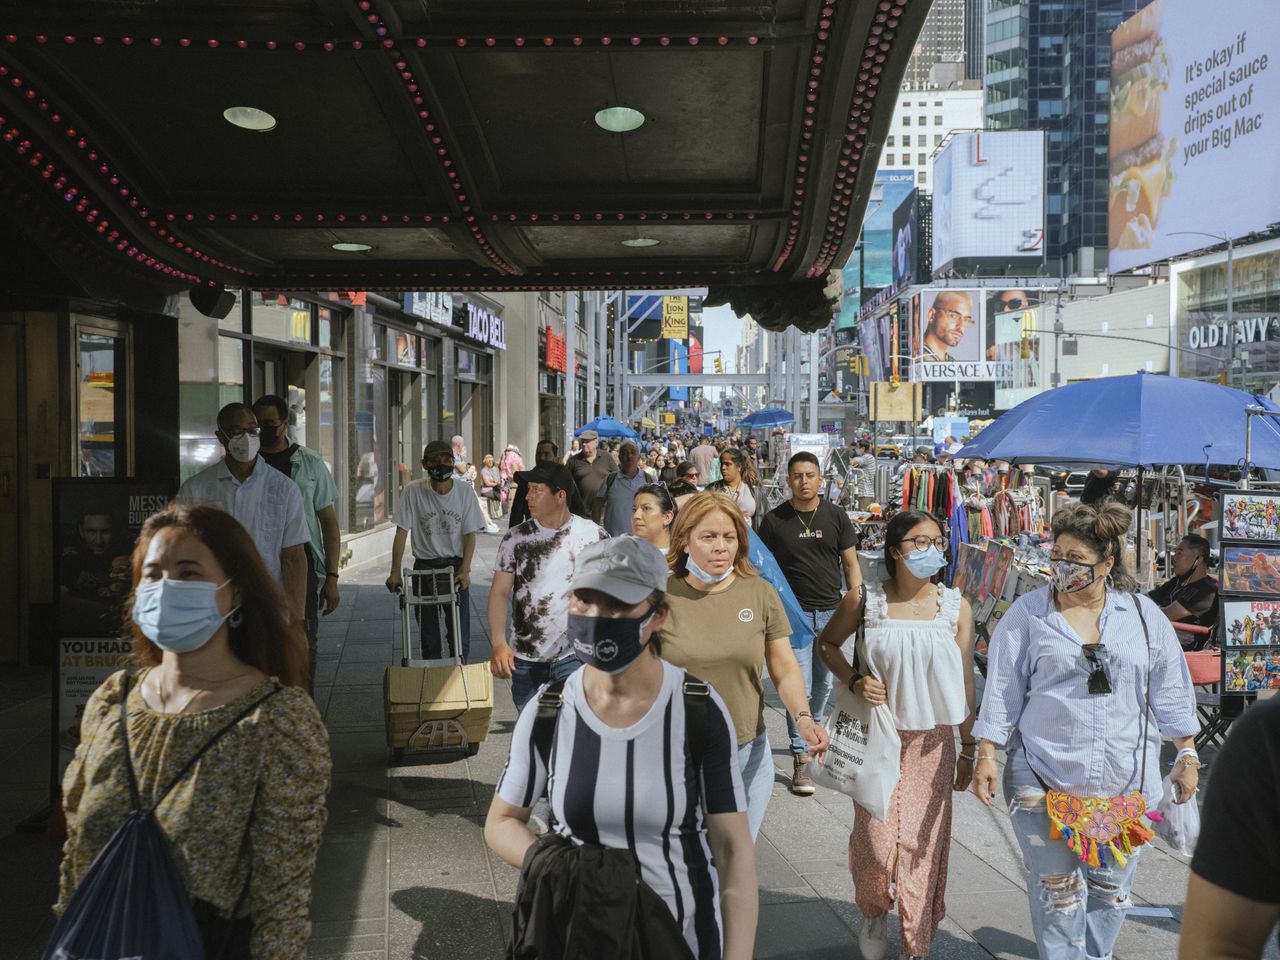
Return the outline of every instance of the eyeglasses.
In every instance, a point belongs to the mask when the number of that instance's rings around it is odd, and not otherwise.
[[[954,322],[959,322],[967,325],[973,322],[973,315],[969,314],[964,314],[956,310],[947,308],[944,308],[940,311]]]
[[[1031,301],[1018,298],[1013,298],[1008,300],[1003,300],[998,303],[1005,309],[1001,312],[1011,312],[1020,310],[1025,306],[1029,306]]]
[[[940,552],[944,552],[948,544],[947,540],[943,537],[931,538],[925,535],[921,535],[909,540],[899,541],[902,543],[909,543],[919,550],[926,550],[931,545],[937,548]]]
[[[1106,651],[1102,643],[1081,646],[1083,653],[1090,666],[1090,671],[1087,690],[1090,695],[1109,695],[1112,690],[1106,666]]]
[[[236,439],[244,435],[255,436],[259,436],[259,431],[258,427],[254,426],[255,427],[243,428],[236,427],[222,431],[228,439]]]

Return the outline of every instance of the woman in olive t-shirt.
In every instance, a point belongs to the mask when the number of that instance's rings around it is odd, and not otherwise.
[[[815,725],[807,703],[802,674],[789,642],[790,626],[776,590],[760,576],[748,559],[749,542],[745,520],[733,500],[722,493],[702,492],[691,498],[680,510],[672,534],[668,557],[672,571],[667,592],[669,616],[662,633],[662,657],[712,685],[724,701],[734,722],[738,746],[738,758],[747,795],[749,824],[753,838],[757,835],[770,797],[774,772],[763,716],[762,662],[812,754],[823,755],[829,742],[824,729]]]

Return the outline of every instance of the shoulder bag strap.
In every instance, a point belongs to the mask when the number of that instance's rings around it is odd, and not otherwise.
[[[1145,679],[1145,689],[1143,705],[1142,750],[1142,764],[1138,775],[1139,779],[1138,789],[1141,790],[1143,779],[1145,775],[1145,768],[1148,746],[1148,736],[1151,711],[1150,702],[1150,690],[1152,666],[1152,655],[1151,640],[1147,623],[1137,593],[1133,592],[1129,594],[1134,604],[1142,624],[1148,657]]]
[[[213,735],[188,761],[179,772],[159,794],[151,805],[149,812],[153,814],[167,796],[211,747],[263,703],[281,691],[282,687],[277,683],[271,690],[244,709],[232,720]]]
[[[696,779],[700,776],[709,738],[708,725],[708,712],[710,708],[710,688],[706,683],[691,675],[686,670],[682,686],[682,691],[685,708],[686,738],[690,758],[693,762]]]
[[[535,749],[545,768],[550,776],[550,757],[556,727],[563,703],[563,689],[567,678],[562,678],[551,682],[538,698],[537,711],[533,724],[532,736]]]
[[[853,668],[855,677],[861,676],[862,674],[859,650],[865,640],[865,627],[867,615],[867,590],[865,582],[859,584],[859,593],[861,608],[861,614],[856,634],[851,664]]]
[[[124,680],[124,689],[120,703],[119,729],[123,745],[125,766],[132,805],[134,811],[139,811],[142,807],[132,759],[128,736],[128,713],[127,704],[134,677],[126,672]]]

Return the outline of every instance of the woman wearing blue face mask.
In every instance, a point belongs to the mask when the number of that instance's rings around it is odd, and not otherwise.
[[[946,541],[936,520],[925,511],[909,511],[896,515],[886,527],[885,560],[890,580],[866,583],[865,597],[851,590],[819,638],[819,652],[837,680],[873,705],[888,704],[902,742],[899,779],[883,823],[856,804],[848,857],[863,921],[858,940],[864,960],[882,960],[887,948],[887,914],[897,902],[904,956],[925,957],[945,912],[944,900],[951,829],[952,791],[966,790],[973,773],[973,616],[968,603],[956,591],[933,581],[946,564]],[[840,648],[861,627],[865,660],[852,666]],[[957,760],[954,727],[959,727],[961,749]]]
[[[115,673],[92,695],[83,714],[79,747],[62,780],[67,829],[58,912],[65,909],[99,851],[136,807],[130,781],[136,781],[137,806],[152,807],[184,881],[209,957],[301,960],[308,952],[310,883],[323,830],[330,764],[327,734],[314,703],[306,693],[308,647],[300,624],[290,621],[283,595],[244,528],[225,511],[208,505],[173,505],[146,521],[133,554],[133,591],[125,604],[139,670]]]
[[[722,700],[706,685],[659,658],[668,610],[664,595],[669,569],[659,549],[636,536],[620,536],[589,545],[577,557],[568,618],[568,635],[584,667],[546,688],[523,709],[512,736],[511,751],[486,819],[485,836],[489,847],[522,872],[514,935],[521,957],[541,946],[536,923],[523,922],[539,897],[538,883],[554,883],[566,855],[586,846],[574,886],[576,902],[565,903],[565,916],[547,917],[533,911],[558,936],[588,915],[608,927],[613,893],[625,899],[660,897],[670,914],[661,931],[646,923],[645,936],[673,960],[691,954],[699,960],[748,960],[754,943],[757,897],[754,860],[731,720]],[[609,856],[635,858],[619,873],[627,890],[603,889],[606,878],[585,873],[593,847],[605,847]],[[551,831],[538,841],[527,827],[533,804],[546,793],[551,813]],[[591,955],[633,955],[624,947],[635,931],[612,929],[610,943],[592,942]],[[645,890],[635,889],[636,867]]]
[[[790,644],[791,627],[777,591],[758,572],[749,560],[750,545],[745,521],[735,502],[723,493],[705,492],[695,495],[679,510],[668,552],[671,575],[667,589],[670,616],[664,630],[663,658],[711,683],[725,701],[734,723],[753,839],[759,831],[772,790],[774,768],[765,725],[761,663],[765,665],[783,703],[813,755],[824,755],[829,740],[824,729],[813,723],[801,670]]]

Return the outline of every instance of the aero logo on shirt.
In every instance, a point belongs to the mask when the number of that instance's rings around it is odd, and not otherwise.
[[[738,614],[738,619],[744,623],[751,623],[754,619],[754,612],[748,608],[742,608]]]

